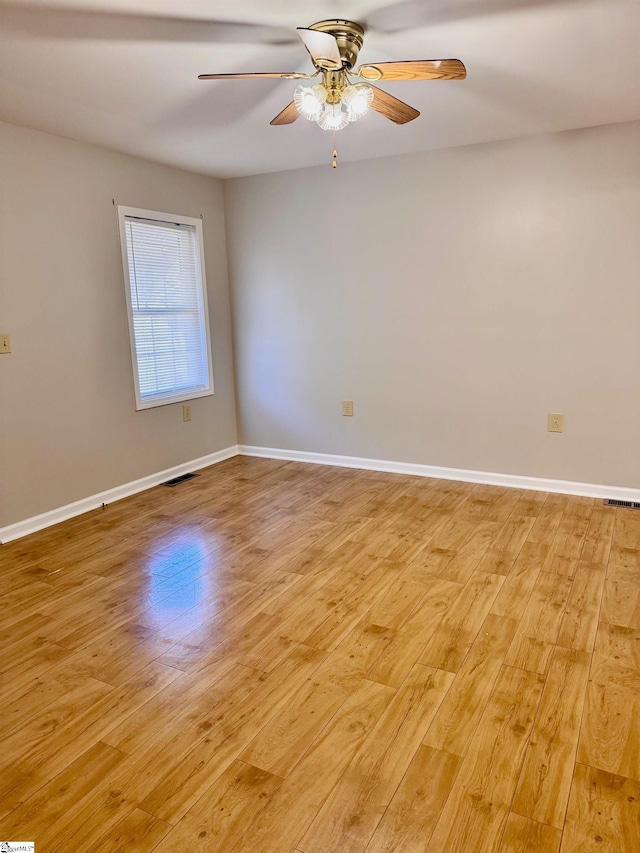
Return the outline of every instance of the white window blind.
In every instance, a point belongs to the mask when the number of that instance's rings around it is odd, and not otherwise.
[[[201,221],[178,217],[172,219],[148,218],[139,214],[146,212],[121,208],[121,232],[124,238],[125,274],[128,284],[128,303],[138,409],[211,394],[210,353],[201,246]]]

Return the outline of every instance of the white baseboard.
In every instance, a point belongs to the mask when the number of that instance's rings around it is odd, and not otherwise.
[[[474,483],[598,498],[607,498],[640,502],[640,489],[470,470],[311,452],[240,445],[229,447],[219,451],[136,480],[13,524],[0,528],[0,544],[4,544],[94,509],[148,489],[177,476],[212,465],[237,455],[242,455],[401,474]]]
[[[215,464],[238,454],[238,446],[232,446],[216,452],[175,466],[170,468],[105,491],[41,514],[7,526],[0,529],[0,543],[4,544],[102,506],[103,503],[108,504],[158,485],[174,477]]]
[[[238,453],[243,455],[369,470],[506,487],[598,498],[605,498],[640,502],[640,489],[534,477],[443,467],[412,463],[396,462],[383,460],[300,451],[292,451],[272,448],[238,445]]]

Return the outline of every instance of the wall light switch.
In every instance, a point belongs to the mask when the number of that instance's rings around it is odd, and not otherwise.
[[[187,422],[191,421],[191,406],[189,405],[183,405],[182,409],[183,411],[183,422]]]
[[[11,353],[11,345],[10,338],[9,334],[0,333],[0,354],[5,353]]]
[[[353,416],[353,401],[349,400],[344,400],[342,403],[342,416]]]
[[[555,413],[556,414],[548,414],[548,431],[553,432],[562,433],[564,430],[564,415]]]

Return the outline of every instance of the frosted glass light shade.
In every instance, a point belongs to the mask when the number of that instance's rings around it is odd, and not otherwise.
[[[294,92],[294,103],[299,113],[306,119],[316,121],[321,117],[323,110],[323,106],[326,100],[326,90],[321,84],[317,84],[311,87],[309,86],[299,85]]]
[[[341,103],[335,104],[326,104],[318,121],[319,126],[324,130],[335,131],[343,129],[349,122],[348,116]]]
[[[348,119],[350,121],[356,121],[367,113],[373,100],[373,89],[368,85],[363,83],[359,83],[354,85],[350,85],[345,88],[342,97],[342,102],[346,108]]]

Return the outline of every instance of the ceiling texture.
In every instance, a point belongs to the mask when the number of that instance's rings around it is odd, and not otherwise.
[[[640,0],[308,0],[7,0],[0,0],[0,119],[210,175],[229,177],[331,163],[332,135],[307,120],[276,128],[268,123],[292,98],[295,80],[198,81],[197,74],[256,71],[312,71],[311,61],[295,30],[326,18],[345,18],[365,24],[367,33],[359,59],[362,64],[395,60],[460,58],[468,68],[466,81],[412,81],[379,85],[422,111],[419,119],[399,127],[374,112],[337,134],[340,161],[356,160],[640,119]]]

